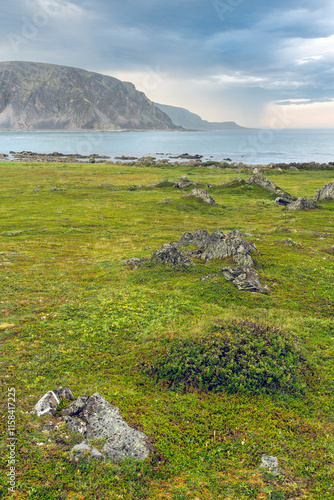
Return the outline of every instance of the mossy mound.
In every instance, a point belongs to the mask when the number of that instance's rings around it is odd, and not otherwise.
[[[170,341],[163,351],[157,352],[152,361],[142,364],[143,371],[167,382],[170,387],[177,389],[186,390],[190,388],[217,392],[221,391],[259,394],[288,393],[300,393],[305,390],[307,375],[310,369],[305,356],[297,345],[292,336],[282,331],[276,327],[244,321],[230,324],[216,324],[205,337],[174,341]]]

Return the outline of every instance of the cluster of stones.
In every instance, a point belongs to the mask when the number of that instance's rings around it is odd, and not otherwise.
[[[148,436],[141,432],[131,427],[123,420],[117,407],[113,406],[100,394],[96,393],[91,396],[80,396],[75,401],[71,390],[61,387],[55,390],[47,392],[38,402],[35,406],[33,412],[36,412],[39,417],[46,414],[54,416],[57,408],[62,400],[73,401],[61,414],[61,418],[72,432],[81,434],[83,438],[82,442],[71,449],[69,456],[71,460],[78,461],[86,456],[90,459],[103,460],[109,458],[115,461],[123,460],[128,457],[138,460],[144,460],[155,451]],[[89,443],[89,439],[104,439],[104,444],[101,452]],[[46,430],[52,429],[53,425],[47,424]]]
[[[208,262],[217,259],[224,259],[230,256],[239,267],[226,267],[222,269],[222,273],[227,280],[232,282],[240,290],[265,293],[265,289],[260,282],[257,273],[253,267],[255,264],[252,255],[254,253],[259,253],[256,245],[243,239],[243,233],[237,230],[231,231],[227,235],[218,229],[209,234],[207,230],[197,230],[193,233],[187,232],[181,236],[180,240],[164,244],[154,252],[150,259],[138,259],[134,258],[125,260],[122,262],[137,269],[144,263],[150,261],[153,265],[160,264],[164,264],[176,266],[194,266],[193,258],[198,259]],[[195,251],[186,247],[196,247]]]
[[[296,199],[276,186],[274,182],[268,179],[260,173],[257,173],[245,180],[239,177],[221,185],[221,187],[234,187],[243,184],[255,185],[279,195],[275,200],[277,204],[285,206],[287,210],[308,210],[317,208],[317,201],[324,200],[334,199],[334,182],[327,184],[322,188],[317,190],[314,199],[309,199],[300,197]]]

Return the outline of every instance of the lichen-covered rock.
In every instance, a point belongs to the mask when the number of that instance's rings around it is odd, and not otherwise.
[[[226,280],[232,282],[239,290],[243,291],[247,291],[255,293],[266,293],[264,288],[262,284],[260,283],[258,275],[254,268],[246,266],[239,266],[234,268],[230,267],[226,267],[222,269],[222,273]]]
[[[272,181],[268,179],[263,175],[259,173],[257,173],[253,176],[249,177],[246,182],[249,184],[254,184],[259,186],[265,189],[269,190],[273,192],[276,192],[276,184]]]
[[[317,207],[317,203],[312,199],[298,198],[297,200],[287,205],[286,210],[305,210],[316,209]]]
[[[209,233],[205,230],[197,230],[194,232],[193,239],[193,245],[197,246],[198,249],[205,249],[208,247],[211,238]]]
[[[155,251],[151,258],[151,262],[154,264],[158,264],[162,263],[177,266],[190,266],[194,264],[183,252],[179,250],[175,244],[171,243],[167,243],[162,245],[159,249]]]
[[[92,447],[92,445],[83,442],[78,445],[75,445],[71,450],[69,456],[70,460],[74,462],[78,462],[86,457],[89,459],[93,459],[101,461],[105,461],[106,457],[97,450],[97,449]]]
[[[195,189],[192,189],[188,196],[192,196],[201,199],[207,203],[211,206],[217,206],[217,205],[214,199],[208,194],[206,190],[198,188],[193,188]]]
[[[55,415],[55,412],[62,399],[69,400],[73,400],[73,395],[69,388],[60,387],[52,391],[49,391],[38,401],[33,410],[33,412],[36,412],[38,417],[39,417],[45,414]]]
[[[244,240],[240,231],[237,230],[229,232],[227,236],[220,230],[216,230],[211,234],[210,242],[205,251],[201,256],[201,259],[207,261],[217,259],[222,259],[231,256],[236,263],[242,265],[253,266],[254,262],[251,254],[258,251],[255,244]]]
[[[183,189],[188,187],[194,184],[194,182],[190,181],[188,177],[186,176],[181,176],[179,180],[175,181],[174,186],[176,188]]]
[[[260,173],[250,177],[245,182],[251,185],[256,185],[262,188],[270,191],[278,195],[283,198],[288,199],[294,199],[293,197],[276,186],[276,184],[272,181],[268,179],[263,175]]]
[[[280,475],[279,474],[278,462],[278,458],[274,456],[263,454],[261,460],[261,462],[260,467],[269,469],[272,474],[276,476]]]
[[[113,406],[99,393],[94,393],[86,402],[79,412],[71,417],[66,417],[72,419],[72,423],[77,421],[77,427],[81,423],[85,428],[84,435],[87,440],[92,439],[106,439],[103,449],[107,456],[115,461],[122,460],[129,457],[139,460],[144,460],[155,451],[150,441],[149,437],[143,433],[129,426],[122,418],[117,407]]]
[[[316,193],[314,200],[317,201],[329,199],[334,199],[334,182],[332,182],[328,184],[325,184],[322,188],[317,190]]]

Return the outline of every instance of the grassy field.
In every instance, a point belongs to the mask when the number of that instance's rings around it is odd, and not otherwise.
[[[333,389],[334,307],[333,275],[334,201],[320,202],[318,210],[287,212],[274,203],[275,196],[257,187],[207,189],[219,206],[213,207],[190,198],[180,198],[185,192],[171,187],[134,189],[139,184],[146,186],[167,177],[171,181],[187,174],[191,180],[219,185],[239,175],[246,179],[249,173],[204,168],[136,167],[107,165],[0,163],[0,306],[1,378],[3,390],[2,419],[1,498],[40,499],[169,499],[173,500],[260,499],[334,499],[334,393]],[[278,327],[294,337],[314,370],[304,393],[257,394],[202,391],[198,389],[174,390],[140,370],[140,364],[151,360],[173,341],[202,338],[217,323],[246,320]],[[65,424],[46,434],[42,429],[49,417],[38,418],[29,413],[43,393],[61,386],[68,386],[76,396],[98,392],[118,407],[125,421],[151,436],[157,453],[143,463],[83,463],[75,466],[67,459],[70,448],[81,441],[81,435],[71,434]],[[190,268],[144,265],[137,270],[121,265],[121,259],[150,256],[161,244],[177,240],[184,232],[198,229],[248,232],[262,254],[256,257],[258,275],[269,292],[265,295],[240,292],[219,273],[231,260],[200,263]],[[313,197],[317,189],[334,180],[333,171],[288,171],[283,174],[270,170],[265,174],[284,190],[295,196]],[[7,494],[7,391],[11,386],[16,388],[16,493]],[[282,473],[277,478],[259,467],[263,453],[278,457]],[[211,274],[217,275],[203,282],[199,277]],[[326,238],[316,233],[331,233]],[[280,241],[290,238],[288,246]]]

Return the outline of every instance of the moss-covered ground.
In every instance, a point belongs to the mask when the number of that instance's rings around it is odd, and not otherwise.
[[[315,211],[287,212],[274,203],[275,196],[256,187],[208,188],[219,206],[213,207],[191,198],[180,198],[187,192],[170,187],[134,190],[133,186],[187,175],[193,180],[219,185],[240,175],[246,179],[250,174],[204,168],[134,167],[107,165],[0,163],[0,324],[2,403],[1,498],[40,499],[169,499],[173,500],[262,499],[334,499],[334,393],[333,388],[334,308],[333,271],[334,201],[321,202]],[[144,373],[137,367],[170,340],[202,336],[216,321],[256,321],[279,327],[297,338],[317,374],[302,396],[287,393],[279,396],[215,393],[192,390],[177,393]],[[76,396],[98,392],[117,406],[127,422],[151,436],[157,453],[143,463],[84,463],[74,466],[68,459],[68,450],[82,438],[70,433],[64,424],[47,433],[42,430],[49,417],[38,418],[29,413],[43,393],[62,385],[69,387]],[[146,264],[137,270],[122,265],[120,260],[132,257],[148,257],[163,243],[178,240],[185,231],[219,229],[226,232],[235,228],[248,233],[262,253],[256,257],[261,282],[269,289],[266,295],[240,292],[219,273],[225,262],[216,261],[187,268],[156,267]],[[331,171],[269,172],[265,174],[281,188],[295,196],[313,197],[316,189],[334,180]],[[8,472],[7,387],[16,389],[16,493],[8,494],[6,476]],[[281,473],[277,478],[259,467],[263,453],[278,457]],[[202,282],[199,277],[210,274],[217,275]],[[278,242],[289,238],[289,245]],[[326,238],[316,233],[331,233]]]

